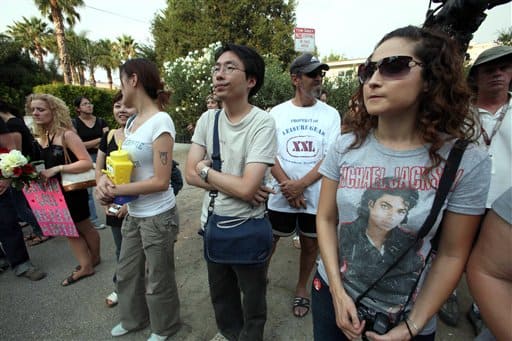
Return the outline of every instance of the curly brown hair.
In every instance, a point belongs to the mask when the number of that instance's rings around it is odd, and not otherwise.
[[[416,128],[425,144],[430,144],[429,155],[432,165],[425,171],[428,172],[440,164],[442,158],[437,152],[446,141],[456,138],[472,140],[476,140],[477,133],[475,117],[470,111],[470,91],[463,72],[463,57],[458,51],[455,42],[442,32],[413,26],[407,26],[395,30],[385,35],[375,48],[391,38],[402,38],[415,43],[414,54],[423,63],[422,76],[427,83],[429,89],[420,96],[419,111],[417,117]],[[355,134],[355,139],[350,148],[358,148],[365,141],[371,130],[377,127],[378,117],[368,113],[364,104],[363,93],[363,84],[361,84],[349,103],[349,110],[343,119],[343,132],[351,132]]]

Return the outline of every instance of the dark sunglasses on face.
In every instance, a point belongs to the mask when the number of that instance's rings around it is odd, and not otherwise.
[[[375,62],[368,60],[363,64],[359,65],[358,70],[359,83],[363,84],[371,78],[377,69],[382,77],[390,79],[400,78],[408,74],[413,66],[423,66],[424,64],[415,60],[410,56],[390,56]]]
[[[323,78],[325,77],[326,73],[324,70],[315,70],[308,73],[304,73],[304,75],[310,78],[317,78],[315,77],[319,76]]]

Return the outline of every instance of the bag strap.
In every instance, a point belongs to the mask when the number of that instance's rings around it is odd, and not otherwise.
[[[445,201],[449,191],[455,179],[458,168],[463,155],[469,141],[458,139],[455,143],[450,152],[443,171],[436,193],[432,207],[429,214],[423,224],[412,244],[397,258],[363,293],[358,296],[355,302],[357,304],[366,296],[385,275],[395,267],[415,245],[429,233],[433,226]],[[433,239],[439,238],[441,227],[440,225]],[[422,273],[428,259],[426,259],[421,271]],[[417,282],[413,289],[414,291],[418,283]]]
[[[114,136],[116,129],[112,129],[108,131],[107,136],[107,146],[111,142]]]
[[[67,131],[64,131],[62,137],[62,143],[64,158],[65,164],[69,164],[71,163],[71,159],[69,155],[69,153],[67,149],[65,137],[65,132]]]
[[[215,117],[214,123],[213,144],[212,163],[212,168],[217,171],[221,173],[221,167],[220,148],[219,137],[218,124],[221,110],[220,109],[216,112]]]
[[[221,166],[220,145],[219,140],[218,123],[220,115],[221,110],[219,109],[215,114],[214,124],[213,139],[213,151],[211,156],[212,160],[212,168],[217,171],[221,173]],[[211,190],[209,194],[210,198],[210,202],[208,208],[208,216],[207,221],[213,213],[215,199],[218,195],[218,190]]]

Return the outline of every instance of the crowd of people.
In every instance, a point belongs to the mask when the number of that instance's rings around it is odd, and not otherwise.
[[[386,34],[358,70],[359,85],[341,121],[338,111],[327,104],[321,81],[330,67],[308,52],[299,56],[290,65],[290,80],[295,95],[267,112],[249,102],[265,82],[265,64],[259,53],[248,46],[227,43],[216,51],[212,74],[213,95],[207,98],[207,110],[188,129],[193,133],[184,172],[187,183],[205,190],[200,219],[211,301],[218,331],[211,341],[263,340],[267,311],[268,268],[279,239],[297,234],[301,242],[297,283],[290,300],[291,315],[301,319],[311,311],[314,340],[435,340],[437,311],[450,322],[456,287],[465,270],[475,302],[470,313],[473,322],[482,317],[479,340],[506,340],[512,337],[508,321],[511,303],[512,267],[508,251],[512,220],[512,181],[510,170],[512,153],[511,118],[512,47],[500,46],[483,51],[465,77],[462,58],[453,40],[441,32],[409,25]],[[113,277],[114,291],[106,298],[107,306],[119,306],[119,321],[110,331],[114,338],[150,326],[149,341],[166,340],[180,329],[180,299],[176,283],[174,247],[179,229],[178,207],[171,183],[175,129],[171,116],[163,110],[170,100],[155,64],[144,59],[131,59],[120,67],[121,91],[113,99],[113,115],[120,128],[110,130],[104,121],[94,115],[91,100],[81,96],[74,104],[78,117],[72,120],[64,101],[49,94],[32,94],[27,97],[26,112],[33,117],[36,140],[27,134],[6,104],[0,104],[0,148],[17,149],[44,161],[43,180],[86,171],[96,162],[96,198],[106,211],[106,225],[111,226],[118,266]],[[30,222],[37,237],[44,237],[28,207],[6,180],[0,180],[0,215],[9,217],[0,229],[0,240],[5,259],[16,275],[39,281],[46,275],[30,261],[18,220]],[[66,238],[79,264],[61,284],[66,287],[92,275],[101,258],[92,190],[62,192],[79,236]],[[120,148],[127,152],[134,166],[129,183],[117,184],[104,171],[109,155]],[[132,200],[118,206],[116,198],[131,196]],[[455,177],[445,183],[447,173]],[[65,162],[66,149],[71,161]],[[4,213],[12,210],[18,217]]]

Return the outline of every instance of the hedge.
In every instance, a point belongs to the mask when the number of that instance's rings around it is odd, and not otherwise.
[[[77,117],[74,105],[75,98],[83,96],[89,99],[94,105],[94,115],[105,119],[110,127],[114,127],[117,125],[114,119],[112,112],[113,105],[112,104],[113,98],[117,91],[118,90],[111,90],[87,86],[67,85],[58,83],[60,84],[54,84],[38,85],[33,88],[33,93],[44,93],[53,95],[62,99],[68,106],[72,117]]]

